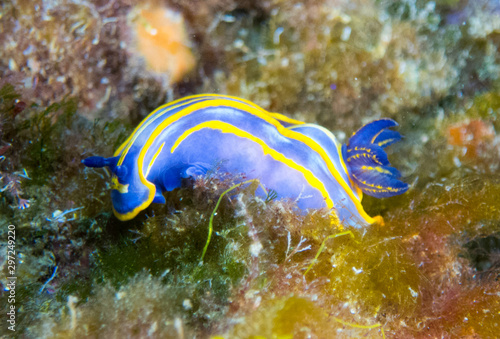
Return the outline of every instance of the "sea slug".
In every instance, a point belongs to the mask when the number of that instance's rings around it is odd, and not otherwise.
[[[388,197],[404,193],[408,188],[407,184],[399,180],[401,174],[389,164],[384,148],[402,138],[399,133],[388,128],[398,125],[392,119],[380,119],[367,124],[352,135],[347,144],[341,145],[330,131],[320,126],[291,119],[277,113],[271,113],[246,100],[234,97],[211,94],[201,94],[180,99],[160,107],[144,119],[124,143],[118,148],[113,157],[107,158],[95,156],[84,159],[83,163],[89,167],[109,167],[112,173],[112,198],[114,213],[121,220],[130,220],[152,203],[166,203],[162,193],[180,187],[183,178],[194,177],[215,169],[221,173],[243,174],[248,179],[256,178],[267,188],[275,191],[279,197],[295,200],[300,209],[323,208],[333,209],[344,224],[360,227],[376,222],[363,209],[361,202],[363,192],[376,197]]]

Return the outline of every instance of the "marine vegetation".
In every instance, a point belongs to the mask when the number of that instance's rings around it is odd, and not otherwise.
[[[136,2],[124,0],[10,0],[0,4],[0,311],[6,313],[15,305],[15,332],[1,323],[0,336],[30,338],[150,337],[155,338],[497,338],[500,331],[500,52],[500,7],[495,0],[255,0],[156,0]],[[301,166],[309,179],[274,159],[278,151]],[[16,285],[8,285],[12,260],[15,264]],[[303,183],[308,192],[301,195],[292,183]],[[15,227],[15,245],[9,242],[8,231]],[[161,173],[170,161],[179,168]],[[234,133],[254,138],[243,143]],[[15,246],[15,260],[6,255]],[[174,114],[194,112],[180,118]],[[15,304],[7,301],[15,293]],[[161,125],[175,118],[169,127]]]

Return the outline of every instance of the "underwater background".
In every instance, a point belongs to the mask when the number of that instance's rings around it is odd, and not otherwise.
[[[500,336],[500,6],[499,0],[241,0],[170,0],[146,1],[118,0],[7,0],[0,3],[0,255],[1,311],[3,316],[15,305],[15,333],[8,317],[1,316],[0,336],[22,338],[385,338],[495,338]],[[293,202],[255,196],[257,185],[242,187],[222,199],[215,215],[214,210],[220,196],[234,184],[234,178],[206,175],[185,187],[166,194],[167,204],[152,206],[131,221],[123,222],[113,216],[110,195],[110,174],[107,170],[85,168],[80,160],[92,155],[111,155],[148,113],[168,101],[197,93],[221,93],[248,99],[269,111],[329,128],[342,143],[364,123],[383,117],[396,119],[405,138],[388,149],[389,158],[411,188],[404,195],[383,199],[365,197],[362,202],[369,215],[381,215],[386,223],[358,229],[337,224],[325,210],[299,214]],[[202,264],[200,260],[212,216],[214,233]],[[17,281],[11,285],[12,265]],[[7,302],[15,289],[15,303]],[[15,241],[8,237],[14,225]],[[9,258],[9,250],[15,250],[15,259]]]

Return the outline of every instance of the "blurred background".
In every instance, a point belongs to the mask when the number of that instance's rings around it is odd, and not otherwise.
[[[425,337],[495,338],[500,332],[500,52],[500,3],[496,0],[306,0],[204,0],[129,1],[125,0],[6,0],[0,4],[0,251],[2,301],[7,299],[7,225],[15,224],[17,239],[16,336],[29,338],[76,337],[240,338]],[[331,239],[310,272],[303,276],[325,237],[341,230],[322,212],[299,215],[289,202],[258,200],[251,187],[222,203],[214,229],[216,234],[203,266],[197,263],[207,235],[208,220],[219,196],[232,182],[205,178],[188,187],[169,193],[166,206],[154,206],[131,222],[119,222],[111,213],[108,171],[82,168],[81,159],[91,155],[110,156],[146,115],[159,106],[174,99],[198,93],[217,93],[243,97],[270,111],[327,127],[343,142],[364,123],[383,117],[395,118],[405,139],[389,148],[389,159],[412,187],[406,195],[380,200],[367,197],[362,201],[369,215],[382,215],[387,225],[352,231],[354,236]],[[1,323],[0,333],[13,334]]]

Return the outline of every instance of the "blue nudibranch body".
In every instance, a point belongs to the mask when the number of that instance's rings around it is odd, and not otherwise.
[[[399,180],[400,173],[389,164],[384,148],[402,137],[399,132],[387,129],[398,125],[392,119],[382,119],[369,123],[353,134],[347,145],[340,145],[332,133],[323,127],[291,119],[277,113],[271,113],[248,101],[234,97],[211,94],[205,94],[187,97],[162,106],[152,112],[117,150],[112,158],[92,157],[82,160],[85,165],[91,167],[109,167],[112,173],[112,199],[115,215],[121,220],[130,220],[152,203],[166,203],[162,193],[180,187],[183,178],[195,177],[215,168],[222,173],[244,174],[247,179],[257,178],[266,188],[276,190],[278,197],[294,199],[301,209],[324,208],[334,209],[340,220],[345,224],[359,227],[376,221],[364,211],[361,204],[362,192],[377,197],[388,197],[403,193],[408,189],[408,185]]]

